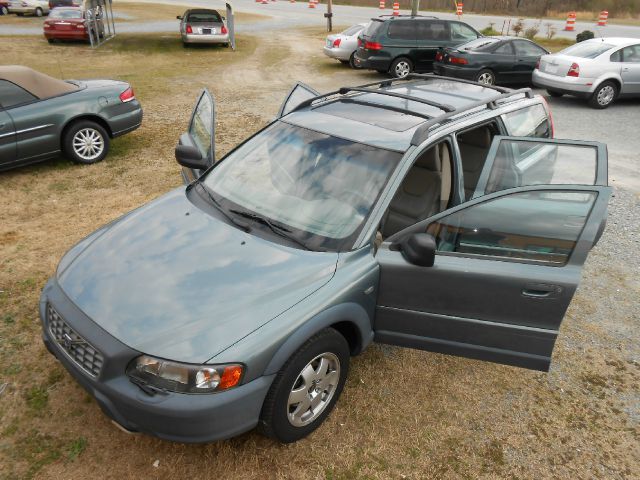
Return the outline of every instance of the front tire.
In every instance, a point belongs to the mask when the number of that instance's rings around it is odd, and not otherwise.
[[[0,7],[0,15],[7,16],[9,12],[8,13],[8,8],[4,6]]]
[[[588,103],[592,108],[599,109],[605,109],[611,105],[617,97],[618,93],[618,87],[613,81],[603,81],[596,89],[588,101]]]
[[[328,328],[311,337],[290,357],[277,375],[264,402],[261,414],[261,429],[264,434],[283,443],[290,443],[302,439],[318,428],[330,413],[342,392],[348,372],[350,356],[349,347],[344,337],[334,329]]]
[[[35,16],[38,17],[42,17],[43,15],[43,11],[39,6],[35,11]]]
[[[393,62],[390,68],[389,72],[393,77],[401,79],[407,77],[413,70],[413,65],[410,59],[404,57],[400,57]]]
[[[487,69],[483,69],[476,75],[475,80],[477,82],[484,85],[495,85],[496,80],[495,75],[491,70]]]
[[[84,164],[91,164],[96,163],[104,159],[108,152],[110,143],[108,134],[102,126],[92,121],[86,120],[82,120],[74,123],[66,130],[63,140],[63,149],[66,156],[74,162]]]
[[[348,62],[350,67],[353,69],[359,69],[361,68],[357,66],[355,62],[355,52],[353,52],[350,57]]]

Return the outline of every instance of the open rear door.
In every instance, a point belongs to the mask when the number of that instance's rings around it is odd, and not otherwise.
[[[213,165],[215,161],[215,102],[213,97],[206,88],[204,89],[199,96],[193,111],[189,125],[188,131],[180,136],[179,145],[184,145],[195,147],[200,153],[202,158],[206,160],[207,168]],[[182,175],[185,183],[190,183],[196,179],[203,173],[205,169],[194,169],[182,166]]]
[[[380,267],[380,280],[374,328],[376,341],[546,371],[549,367],[554,346],[562,320],[579,283],[584,262],[603,232],[608,204],[612,189],[606,186],[607,157],[605,145],[594,143],[498,137],[472,200],[422,221],[390,237],[378,250],[376,257]],[[424,252],[434,263],[421,262],[408,248],[406,240],[417,233],[432,244]]]
[[[297,106],[304,101],[319,95],[319,93],[310,87],[301,82],[297,82],[285,98],[278,113],[277,118],[280,118],[292,111]]]

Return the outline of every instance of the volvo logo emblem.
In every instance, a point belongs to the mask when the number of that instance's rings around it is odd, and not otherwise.
[[[68,333],[64,333],[60,339],[58,339],[58,343],[62,345],[66,350],[70,350],[73,346],[78,344],[83,343],[82,340],[74,340]]]

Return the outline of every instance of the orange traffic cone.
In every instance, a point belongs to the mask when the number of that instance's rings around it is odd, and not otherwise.
[[[398,3],[397,1],[393,3],[393,16],[398,16],[400,15],[399,8],[399,1]]]
[[[564,30],[567,31],[575,31],[576,13],[574,12],[569,12],[568,15],[565,28]]]

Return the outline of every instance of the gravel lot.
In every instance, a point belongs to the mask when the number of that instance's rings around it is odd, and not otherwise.
[[[343,396],[327,422],[307,439],[293,445],[280,446],[252,432],[235,439],[202,446],[172,444],[144,436],[129,436],[116,429],[87,395],[49,355],[40,342],[36,307],[39,291],[65,250],[96,227],[180,184],[179,170],[173,159],[172,147],[185,127],[194,98],[204,85],[215,94],[218,105],[217,140],[221,154],[273,118],[286,91],[299,79],[322,91],[380,78],[375,74],[350,70],[321,56],[322,31],[276,32],[268,38],[240,37],[239,51],[196,49],[185,52],[176,40],[145,37],[115,39],[94,53],[82,46],[49,46],[40,38],[2,38],[4,62],[25,64],[55,74],[63,64],[67,76],[75,78],[108,76],[131,80],[146,110],[142,129],[113,142],[113,152],[103,163],[83,168],[61,160],[0,174],[0,385],[7,384],[0,396],[0,478],[84,478],[97,475],[106,478],[297,478],[640,478],[640,296],[639,269],[640,177],[638,170],[640,100],[624,101],[605,111],[593,111],[578,99],[551,99],[558,137],[607,141],[609,148],[610,181],[615,187],[607,230],[587,261],[581,286],[565,319],[548,374],[424,352],[375,345],[355,360]]]

